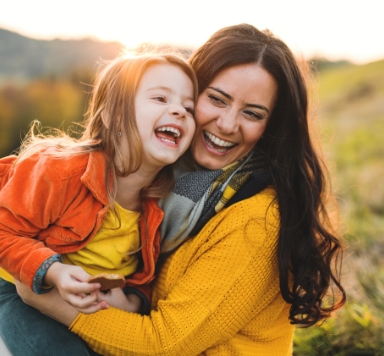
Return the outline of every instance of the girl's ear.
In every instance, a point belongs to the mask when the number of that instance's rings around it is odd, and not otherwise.
[[[101,118],[103,123],[108,130],[109,124],[109,115],[107,115],[107,113],[103,110],[101,113]]]

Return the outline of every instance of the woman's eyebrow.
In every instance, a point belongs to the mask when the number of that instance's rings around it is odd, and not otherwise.
[[[262,105],[256,104],[246,104],[246,106],[253,107],[266,111],[269,115],[269,111],[268,108]]]
[[[219,88],[210,86],[207,88],[214,90],[218,92],[227,98],[231,100],[233,100],[233,97]]]
[[[230,100],[232,100],[233,102],[234,98],[233,97],[224,91],[219,88],[210,86],[206,88],[208,88],[218,92]],[[246,106],[257,108],[266,111],[269,115],[269,111],[268,108],[263,105],[258,104],[254,104],[246,103]]]

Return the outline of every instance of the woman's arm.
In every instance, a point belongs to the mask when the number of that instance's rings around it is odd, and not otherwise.
[[[67,326],[71,325],[71,324],[79,314],[77,310],[62,299],[57,289],[53,289],[49,294],[38,295],[34,293],[24,284],[16,280],[15,279],[15,283],[18,293],[25,303],[34,307],[39,310],[43,313],[58,321]],[[100,309],[100,306],[94,306],[92,310],[95,312]]]
[[[159,298],[156,308],[148,317],[126,312],[113,308],[90,315],[78,314],[76,318],[73,312],[70,318],[55,312],[55,302],[49,308],[45,305],[42,311],[52,316],[68,325],[75,318],[70,329],[84,339],[95,351],[104,355],[114,355],[126,352],[138,355],[196,355],[215,345],[230,339],[279,296],[279,285],[276,252],[278,225],[277,208],[270,206],[273,196],[265,194],[261,197],[255,197],[224,210],[210,221],[200,234],[180,247],[165,265],[157,283],[155,290]]]

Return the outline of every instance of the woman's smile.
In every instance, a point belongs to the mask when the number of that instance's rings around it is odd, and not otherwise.
[[[203,136],[205,144],[208,146],[208,149],[211,149],[219,153],[225,153],[232,149],[236,144],[235,143],[223,140],[218,137],[207,131],[203,131]]]

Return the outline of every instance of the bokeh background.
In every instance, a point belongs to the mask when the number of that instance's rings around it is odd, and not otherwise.
[[[260,2],[251,0],[222,1],[133,1],[111,0],[107,2],[94,0],[57,2],[38,0],[31,2],[15,0],[2,4],[0,14],[0,158],[16,151],[31,122],[36,119],[45,127],[53,127],[67,130],[75,123],[83,120],[91,84],[100,62],[113,58],[123,50],[145,43],[166,44],[191,52],[221,27],[244,22],[250,23],[261,29],[268,28],[277,36],[287,42],[297,56],[306,60],[312,70],[312,91],[313,110],[324,152],[330,171],[341,217],[340,227],[348,247],[344,258],[343,279],[348,295],[348,304],[322,325],[296,331],[294,355],[384,355],[384,182],[384,48],[381,0],[367,0],[361,3],[341,0],[308,1],[301,0]]]

